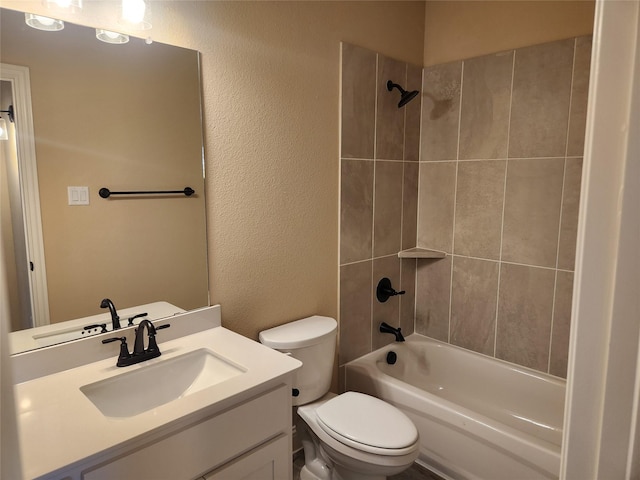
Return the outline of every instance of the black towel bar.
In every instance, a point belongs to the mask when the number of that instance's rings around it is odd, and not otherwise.
[[[183,194],[188,197],[194,194],[195,192],[191,187],[187,187],[182,190],[176,190],[154,191],[125,191],[111,192],[108,188],[104,187],[99,190],[100,197],[104,198],[108,198],[112,195],[141,195],[164,194]]]

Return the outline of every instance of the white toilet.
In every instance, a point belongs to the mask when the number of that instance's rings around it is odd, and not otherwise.
[[[418,458],[419,442],[417,429],[410,419],[402,412],[390,404],[371,396],[354,392],[347,392],[340,395],[329,393],[336,345],[337,322],[330,317],[313,316],[260,332],[260,343],[292,356],[302,362],[303,366],[293,376],[293,403],[304,422],[297,422],[305,454],[305,464],[301,473],[301,480],[382,480],[406,469]]]

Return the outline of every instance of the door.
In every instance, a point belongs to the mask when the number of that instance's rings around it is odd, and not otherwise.
[[[16,183],[19,183],[18,192],[13,196],[17,199],[12,203],[19,204],[21,212],[14,216],[22,216],[23,225],[18,226],[18,222],[12,222],[16,243],[23,242],[22,247],[25,253],[22,258],[18,255],[16,265],[16,279],[24,276],[25,280],[20,288],[29,291],[24,293],[30,304],[30,318],[22,318],[20,322],[12,321],[12,325],[19,324],[21,329],[49,324],[48,291],[46,281],[46,271],[41,218],[31,101],[29,68],[5,64],[0,64],[0,81],[9,83],[16,121],[12,124],[15,128],[15,155],[17,162]],[[29,309],[26,309],[27,313],[21,315],[29,315]],[[6,152],[10,149],[2,149]]]

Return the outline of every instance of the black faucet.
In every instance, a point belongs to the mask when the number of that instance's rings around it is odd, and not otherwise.
[[[112,322],[112,330],[117,330],[121,328],[120,319],[118,315],[115,307],[113,303],[110,299],[106,298],[101,301],[100,308],[109,308],[111,316]]]
[[[135,331],[134,351],[130,353],[127,346],[126,337],[115,337],[103,340],[102,341],[103,344],[110,343],[118,340],[121,342],[120,351],[116,365],[119,367],[124,367],[143,362],[153,358],[159,357],[161,354],[155,339],[156,331],[161,329],[170,327],[170,324],[166,324],[156,327],[147,319],[141,321]],[[148,335],[148,345],[146,349],[144,347],[144,331],[146,328]]]
[[[395,341],[400,342],[404,342],[405,340],[401,332],[401,328],[400,327],[396,328],[392,327],[386,323],[382,322],[379,327],[379,331],[383,333],[390,333],[394,335],[395,335]]]
[[[133,354],[134,356],[146,354],[150,356],[147,358],[153,358],[160,355],[160,353],[155,339],[156,331],[156,327],[148,320],[146,319],[141,321],[135,331],[135,340]],[[148,334],[148,346],[146,351],[144,347],[144,332],[146,326]]]

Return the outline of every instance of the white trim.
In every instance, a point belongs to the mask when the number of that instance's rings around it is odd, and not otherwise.
[[[31,98],[29,69],[25,67],[6,64],[0,64],[0,78],[12,83],[12,89],[16,122],[16,136],[22,200],[25,220],[25,234],[28,259],[35,265],[35,269],[29,276],[31,303],[33,319],[33,326],[41,326],[50,324],[48,295],[44,249],[42,229],[34,131]]]
[[[638,35],[640,28],[640,1],[597,0],[595,22],[579,223],[567,387],[561,478],[586,480],[604,478],[629,479],[636,475],[640,452],[634,449],[634,418],[637,424],[639,405],[638,397],[640,338],[640,217],[636,211],[640,201],[640,140],[637,135],[640,124],[640,60],[638,56]]]

